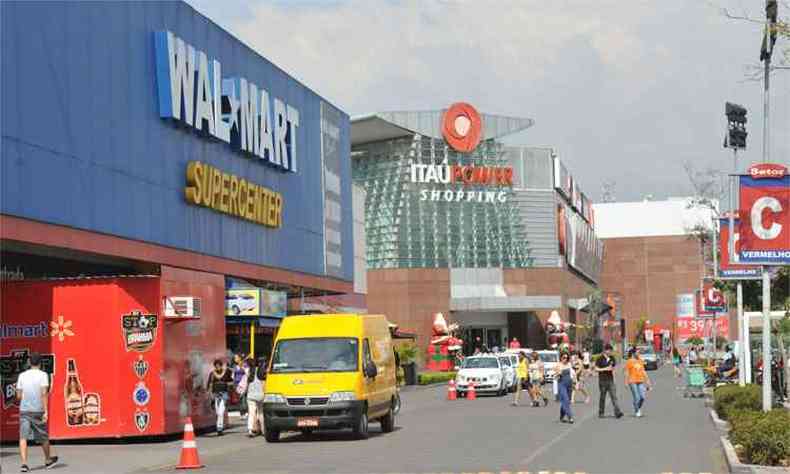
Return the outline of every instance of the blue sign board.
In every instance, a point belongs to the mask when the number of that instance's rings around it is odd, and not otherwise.
[[[350,281],[353,274],[349,117],[338,109],[183,2],[90,2],[0,2],[2,21],[2,121],[0,213],[239,261]],[[340,152],[331,176],[337,176],[336,186],[325,192],[324,141],[321,123],[331,117],[337,128],[332,135],[332,149]],[[190,169],[200,170],[212,191],[185,197]],[[332,216],[331,233],[327,233],[327,193],[340,213]]]

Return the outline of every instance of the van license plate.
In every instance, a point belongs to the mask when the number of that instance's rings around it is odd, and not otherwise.
[[[300,427],[318,427],[319,423],[319,418],[317,417],[305,417],[303,418],[298,418],[297,421],[297,426]]]

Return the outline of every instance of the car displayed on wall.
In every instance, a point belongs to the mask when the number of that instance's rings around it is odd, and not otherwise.
[[[257,298],[251,294],[227,294],[225,297],[226,311],[229,311],[238,316],[244,312],[251,311],[255,309],[257,305]]]
[[[456,376],[456,389],[461,396],[465,396],[469,388],[470,384],[474,384],[476,393],[491,393],[499,395],[503,395],[507,393],[507,384],[503,370],[503,366],[500,358],[494,355],[468,356],[464,361]]]

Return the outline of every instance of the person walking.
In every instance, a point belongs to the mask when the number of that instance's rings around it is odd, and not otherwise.
[[[635,417],[642,417],[641,409],[646,399],[646,391],[651,389],[652,384],[645,370],[644,362],[641,358],[638,350],[634,350],[629,353],[629,358],[624,366],[624,374],[626,383],[630,390],[632,395]]]
[[[248,410],[247,427],[248,425],[248,437],[255,437],[263,432],[263,402],[265,390],[266,368],[265,360],[261,359],[260,363],[256,363],[255,359],[248,359],[248,365],[249,371],[247,377],[247,396],[246,398]]]
[[[681,357],[679,352],[677,348],[673,346],[672,351],[672,361],[674,370],[674,374],[677,379],[682,376],[681,369]]]
[[[534,407],[539,407],[541,400],[545,407],[548,403],[548,398],[543,393],[542,387],[544,380],[544,364],[537,353],[533,351],[528,367],[529,372],[528,381],[528,390]]]
[[[238,404],[240,416],[242,417],[246,416],[247,409],[246,400],[246,385],[247,367],[245,358],[242,354],[238,353],[234,355],[231,367],[231,371],[233,379],[234,389],[231,394],[230,404],[233,405]]]
[[[591,366],[591,354],[588,347],[585,347],[583,352],[582,355],[583,366],[585,371],[589,374]]]
[[[612,348],[611,344],[606,344],[604,352],[597,360],[595,364],[595,369],[598,374],[600,395],[599,404],[599,418],[604,418],[605,409],[606,395],[609,394],[613,406],[615,417],[619,419],[624,415],[618,405],[616,392],[616,388],[614,382],[614,368],[617,362],[612,354]]]
[[[571,406],[571,396],[575,379],[575,372],[573,367],[570,362],[570,356],[567,352],[563,352],[560,356],[559,362],[555,368],[555,377],[558,381],[558,385],[560,401],[560,422],[574,423],[573,413]]]
[[[529,373],[528,372],[528,364],[526,356],[523,352],[519,352],[518,360],[518,364],[516,368],[516,380],[514,398],[513,402],[513,406],[518,406],[519,404],[521,393],[523,389],[522,384],[528,380]]]
[[[19,407],[19,420],[20,428],[19,445],[22,464],[20,468],[21,472],[29,472],[27,443],[30,438],[41,444],[45,460],[45,467],[50,468],[58,462],[58,456],[52,456],[47,427],[48,417],[48,402],[50,382],[50,378],[48,374],[40,369],[41,355],[32,352],[29,356],[30,368],[19,374],[15,388],[15,394]]]
[[[213,364],[214,368],[209,375],[207,385],[207,390],[213,395],[214,407],[217,417],[216,423],[217,435],[222,437],[225,425],[225,414],[229,399],[229,395],[233,385],[233,376],[230,369],[226,367],[221,359],[216,359]]]
[[[575,395],[578,393],[584,394],[585,398],[584,403],[588,405],[591,399],[590,395],[586,389],[585,383],[586,373],[587,372],[582,361],[582,356],[577,352],[572,354],[571,364],[575,371],[576,381],[574,387],[572,399],[572,403],[575,403]]]

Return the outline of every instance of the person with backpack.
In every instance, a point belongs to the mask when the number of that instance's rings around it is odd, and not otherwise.
[[[248,366],[249,370],[246,378],[247,384],[246,400],[248,416],[247,421],[248,433],[248,437],[252,438],[263,433],[263,402],[265,390],[266,368],[266,362],[263,358],[257,362],[252,358],[248,360]]]
[[[213,404],[217,417],[216,424],[217,436],[223,436],[225,421],[225,415],[229,398],[230,391],[233,386],[233,376],[230,369],[225,365],[221,359],[216,359],[213,363],[214,368],[208,376],[207,389],[213,398]]]

